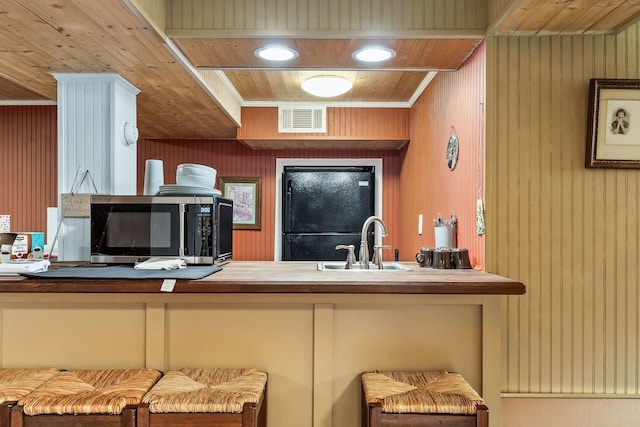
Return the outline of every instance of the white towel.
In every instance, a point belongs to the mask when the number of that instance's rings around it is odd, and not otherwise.
[[[139,263],[134,266],[134,269],[149,270],[169,270],[185,268],[187,267],[185,260],[180,259],[151,258],[143,262]]]

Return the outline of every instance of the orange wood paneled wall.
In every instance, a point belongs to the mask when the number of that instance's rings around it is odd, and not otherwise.
[[[468,248],[472,262],[478,268],[484,268],[484,238],[476,233],[476,222],[475,213],[479,187],[482,195],[484,155],[481,148],[484,138],[485,68],[485,46],[483,42],[457,72],[440,72],[433,80],[411,110],[411,142],[403,152],[400,169],[400,199],[402,206],[400,217],[400,253],[417,252],[421,246],[433,247],[435,243],[433,221],[440,211],[447,219],[454,210],[459,219],[457,247]],[[452,172],[447,168],[446,147],[453,128],[459,140],[459,156],[457,165]],[[418,234],[418,214],[424,214],[423,235]]]
[[[178,164],[185,163],[197,163],[209,165],[217,169],[219,176],[234,177],[262,177],[262,217],[260,230],[234,230],[234,260],[274,260],[275,214],[276,209],[275,200],[276,190],[275,186],[276,158],[382,158],[384,178],[383,185],[383,217],[388,227],[389,235],[383,242],[397,248],[398,235],[393,233],[398,230],[399,200],[398,186],[400,153],[396,151],[304,150],[251,150],[237,141],[193,140],[140,140],[138,148],[138,193],[143,194],[144,164],[146,159],[162,159],[166,184],[175,183],[175,171]],[[384,254],[386,259],[393,259],[392,250]]]
[[[57,206],[57,106],[2,106],[0,110],[0,214],[11,214],[11,231],[46,231],[46,207]]]
[[[309,139],[355,140],[359,139],[368,140],[408,140],[410,129],[410,110],[405,108],[343,108],[331,107],[327,108],[327,132],[323,134],[295,133],[278,133],[278,109],[274,107],[246,108],[242,108],[242,127],[238,129],[237,139],[296,139],[300,140]]]
[[[401,260],[410,261],[421,246],[434,246],[432,220],[440,211],[447,217],[453,209],[459,217],[458,247],[468,247],[473,263],[481,268],[484,264],[484,240],[475,233],[475,206],[484,173],[477,167],[484,164],[483,152],[479,149],[484,136],[485,62],[485,48],[483,43],[457,72],[440,72],[410,111],[411,142],[401,150],[289,150],[251,150],[238,141],[196,140],[139,140],[138,145],[138,193],[142,194],[145,159],[163,159],[166,183],[175,183],[175,167],[181,163],[201,163],[215,166],[220,176],[258,176],[263,178],[262,230],[235,230],[234,235],[234,258],[238,260],[270,260],[274,258],[275,158],[382,158],[384,171],[383,192],[383,217],[391,234],[383,241],[399,251]],[[46,206],[57,206],[57,123],[55,106],[19,107],[0,107],[0,214],[12,214],[12,229],[18,231],[46,231]],[[455,170],[449,171],[446,164],[446,146],[453,126],[460,141],[460,155]],[[424,215],[423,236],[416,233],[419,213]],[[385,260],[392,258],[392,252],[385,252]]]

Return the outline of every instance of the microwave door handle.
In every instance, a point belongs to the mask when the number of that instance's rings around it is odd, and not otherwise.
[[[102,245],[106,236],[109,225],[112,215],[113,207],[110,207],[109,210],[105,224],[101,232],[100,238],[98,246],[98,247],[101,251],[103,247]]]
[[[184,257],[185,253],[184,249],[186,245],[186,238],[185,225],[186,221],[185,218],[187,214],[186,211],[186,204],[180,204],[179,211],[180,215],[179,216],[180,243],[179,252],[179,257]]]

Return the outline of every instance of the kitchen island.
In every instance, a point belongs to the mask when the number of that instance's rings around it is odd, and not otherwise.
[[[525,293],[523,283],[475,270],[433,270],[406,263],[413,271],[376,272],[317,271],[315,262],[242,262],[232,261],[210,277],[192,281],[178,280],[171,291],[161,291],[162,280],[67,280],[0,278],[1,326],[1,367],[113,368],[146,367],[164,370],[186,367],[254,367],[268,372],[268,425],[280,427],[344,427],[360,425],[360,372],[377,369],[446,369],[461,373],[484,397],[491,411],[491,426],[500,426],[501,350],[500,295]]]

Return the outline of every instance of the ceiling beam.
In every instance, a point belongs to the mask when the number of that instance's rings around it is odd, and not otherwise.
[[[226,115],[233,121],[236,126],[241,126],[241,107],[240,100],[237,99],[237,95],[230,91],[225,83],[216,75],[212,73],[204,75],[195,68],[164,32],[165,24],[156,22],[152,17],[144,8],[144,2],[137,0],[124,0],[125,3],[163,44],[176,59],[190,74],[194,79],[211,97]]]

